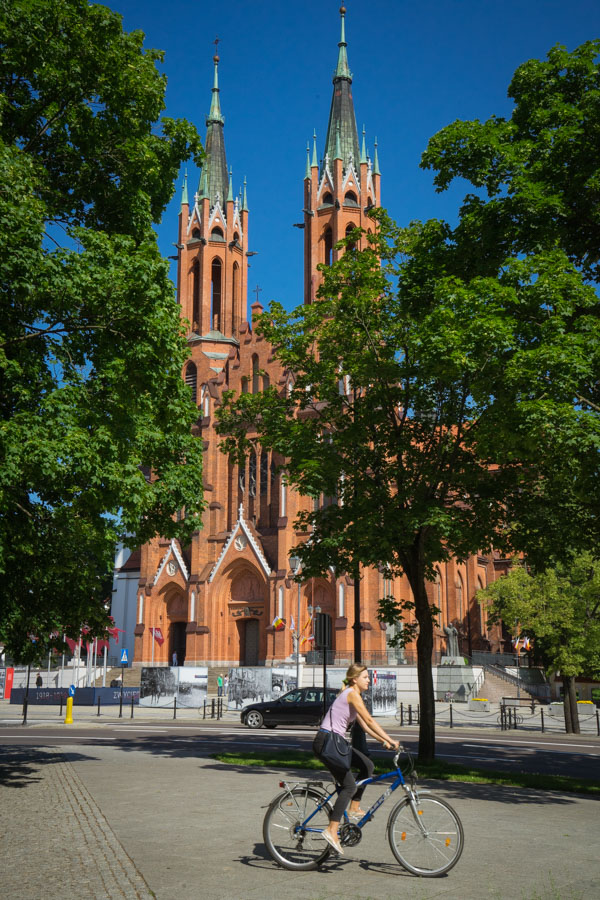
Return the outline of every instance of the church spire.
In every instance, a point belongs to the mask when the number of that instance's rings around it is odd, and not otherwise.
[[[339,129],[339,147],[344,169],[349,165],[350,159],[356,167],[360,158],[358,136],[351,89],[352,77],[348,64],[347,51],[347,44],[345,38],[345,16],[346,10],[344,6],[340,7],[341,22],[341,38],[338,44],[339,49],[338,58],[333,80],[334,87],[326,138],[324,158],[329,156],[330,161],[336,157],[338,134]]]
[[[224,135],[224,118],[221,112],[220,103],[220,94],[218,82],[218,69],[219,57],[216,53],[213,58],[214,66],[214,77],[210,110],[209,114],[206,120],[207,134],[205,145],[205,157],[203,167],[203,183],[201,193],[209,198],[211,207],[219,200],[223,206],[228,194],[228,173],[225,150]]]

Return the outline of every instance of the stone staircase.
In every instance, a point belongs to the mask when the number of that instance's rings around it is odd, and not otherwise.
[[[141,669],[124,667],[123,672],[123,687],[139,687],[141,678]],[[106,687],[109,687],[112,680],[122,675],[121,674],[121,668],[118,667],[108,669],[106,677]],[[102,676],[96,679],[94,686],[96,687],[102,687]]]
[[[506,680],[499,675],[486,669],[484,680],[477,694],[477,697],[485,698],[495,703],[500,703],[503,697],[517,697],[517,686],[509,680]],[[533,700],[537,699],[533,694],[529,692],[527,685],[522,682],[519,685],[519,692],[523,700]]]
[[[222,675],[223,679],[229,674],[229,666],[224,666],[220,667],[209,667],[208,672],[208,677],[207,692],[208,696],[217,696],[218,693],[217,680],[218,675]]]

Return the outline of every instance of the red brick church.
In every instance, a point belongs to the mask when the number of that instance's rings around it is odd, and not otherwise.
[[[219,57],[215,56],[212,94],[205,145],[206,155],[197,191],[191,198],[184,182],[178,234],[178,299],[182,316],[189,324],[190,358],[182,374],[193,393],[201,415],[197,431],[204,444],[204,487],[207,504],[202,525],[187,548],[159,538],[144,546],[127,565],[139,567],[134,664],[170,664],[176,652],[178,665],[272,665],[293,657],[292,624],[301,629],[301,653],[310,652],[310,612],[318,609],[331,617],[334,648],[338,660],[353,658],[354,586],[350,577],[330,575],[301,584],[299,617],[297,584],[291,578],[289,555],[300,538],[293,527],[296,514],[309,501],[288,488],[277,464],[284,462],[268,453],[253,455],[241,470],[218,450],[214,413],[224,390],[257,392],[269,384],[286,391],[286,374],[273,358],[271,348],[252,328],[252,316],[263,309],[257,301],[247,313],[249,211],[245,194],[234,197],[226,160],[224,127],[218,82]],[[354,226],[370,227],[364,211],[380,204],[381,178],[376,143],[372,158],[357,131],[345,34],[345,9],[341,9],[341,34],[325,143],[319,162],[316,138],[307,156],[304,184],[304,303],[314,303],[320,280],[317,263],[331,263],[337,256],[336,243]],[[465,564],[453,561],[439,565],[436,582],[430,584],[431,600],[442,610],[436,636],[436,649],[446,648],[445,624],[454,623],[459,632],[462,652],[501,648],[496,631],[488,628],[486,612],[474,599],[475,591],[497,577],[506,562],[474,555]],[[410,598],[410,588],[403,577],[386,584],[379,570],[364,570],[360,588],[363,660],[377,664],[395,664],[404,654],[387,646],[390,629],[383,630],[376,617],[379,598],[392,592],[397,598]],[[165,643],[153,645],[153,628],[160,628]],[[277,631],[271,623],[279,616],[286,625]]]

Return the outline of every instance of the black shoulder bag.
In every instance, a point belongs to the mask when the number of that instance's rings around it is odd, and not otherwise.
[[[325,762],[335,768],[349,770],[351,765],[352,749],[351,745],[339,734],[331,730],[326,735],[320,755]],[[330,708],[330,724],[332,728],[332,708]]]

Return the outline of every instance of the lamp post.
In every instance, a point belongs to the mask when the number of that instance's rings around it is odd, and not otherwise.
[[[296,676],[297,688],[300,688],[300,667],[299,636],[300,614],[301,592],[300,582],[297,583],[297,613],[295,633],[293,637],[295,649],[296,663]],[[296,556],[292,556],[289,561],[292,573],[295,579],[301,568],[301,562],[300,558]]]

